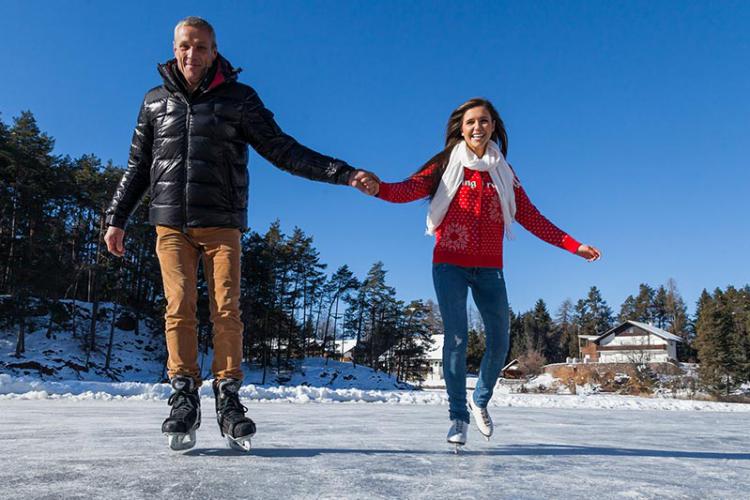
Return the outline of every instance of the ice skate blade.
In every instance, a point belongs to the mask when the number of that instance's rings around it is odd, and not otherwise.
[[[453,446],[452,450],[454,454],[458,454],[459,452],[466,443],[464,442],[460,442],[447,440],[448,445],[453,445]]]
[[[453,454],[457,455],[460,454],[461,451],[465,445],[465,443],[453,443],[449,442],[450,445],[451,443],[454,447],[452,449]]]
[[[251,439],[252,435],[248,435],[250,436],[246,436],[235,438],[228,436],[226,436],[229,446],[233,449],[238,451],[247,452],[251,452]]]
[[[490,440],[493,434],[488,434],[490,435],[484,434],[481,430],[477,429],[479,430],[479,434],[487,441],[491,441]]]
[[[492,434],[487,435],[487,434],[482,433],[480,429],[479,433],[481,437],[482,436],[485,440],[489,442],[491,438]]]
[[[181,451],[193,448],[196,443],[196,435],[195,431],[192,431],[187,434],[181,433],[164,433],[168,438],[168,443],[170,448],[174,451]]]

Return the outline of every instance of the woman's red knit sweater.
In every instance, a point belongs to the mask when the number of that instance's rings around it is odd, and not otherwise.
[[[464,180],[453,199],[443,220],[436,230],[436,240],[433,256],[433,263],[448,263],[466,267],[482,267],[503,268],[503,246],[504,224],[499,198],[489,173],[464,168]],[[542,240],[573,253],[577,251],[580,243],[546,219],[531,202],[519,183],[514,189],[516,206],[515,218],[522,226]],[[400,183],[381,183],[378,197],[390,202],[405,203],[430,196],[430,178],[434,165]]]

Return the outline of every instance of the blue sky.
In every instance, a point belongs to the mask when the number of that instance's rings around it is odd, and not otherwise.
[[[495,102],[508,128],[510,160],[535,205],[551,220],[578,239],[601,248],[604,259],[592,264],[546,244],[517,227],[515,240],[506,243],[505,272],[512,307],[525,311],[542,297],[553,312],[566,297],[577,300],[596,284],[614,310],[642,281],[656,286],[673,277],[692,311],[701,289],[750,283],[749,161],[750,99],[750,2],[653,1],[442,2],[124,2],[4,0],[0,4],[4,73],[0,83],[0,113],[6,122],[26,108],[34,112],[42,129],[56,139],[56,153],[78,156],[89,152],[124,166],[132,130],[143,93],[160,82],[155,65],[171,57],[172,28],[179,18],[200,14],[215,25],[220,52],[243,71],[240,79],[257,90],[284,130],[314,149],[376,172],[386,181],[402,180],[442,147],[446,118],[459,103],[477,95]],[[330,270],[347,263],[361,278],[374,261],[382,260],[401,299],[434,298],[430,270],[433,239],[424,235],[425,204],[393,205],[365,197],[350,188],[311,182],[276,169],[252,152],[249,224],[262,233],[276,217],[288,233],[296,225],[312,236]]]

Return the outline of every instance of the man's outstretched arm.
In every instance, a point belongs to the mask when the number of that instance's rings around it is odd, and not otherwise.
[[[368,194],[374,194],[361,181],[361,174],[366,171],[355,169],[343,161],[329,156],[323,155],[298,143],[294,138],[284,133],[275,121],[272,112],[265,107],[255,91],[245,101],[243,110],[242,127],[245,140],[262,156],[277,167],[293,174],[313,180],[337,184],[343,184],[350,185]]]

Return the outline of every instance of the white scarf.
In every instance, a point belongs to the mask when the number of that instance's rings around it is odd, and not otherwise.
[[[427,220],[427,235],[434,235],[436,229],[441,223],[456,193],[464,180],[464,167],[478,171],[488,171],[499,197],[503,218],[505,235],[512,238],[511,225],[515,217],[516,209],[514,187],[517,183],[515,176],[495,141],[489,141],[484,156],[479,159],[462,139],[453,149],[437,190],[430,204]]]

